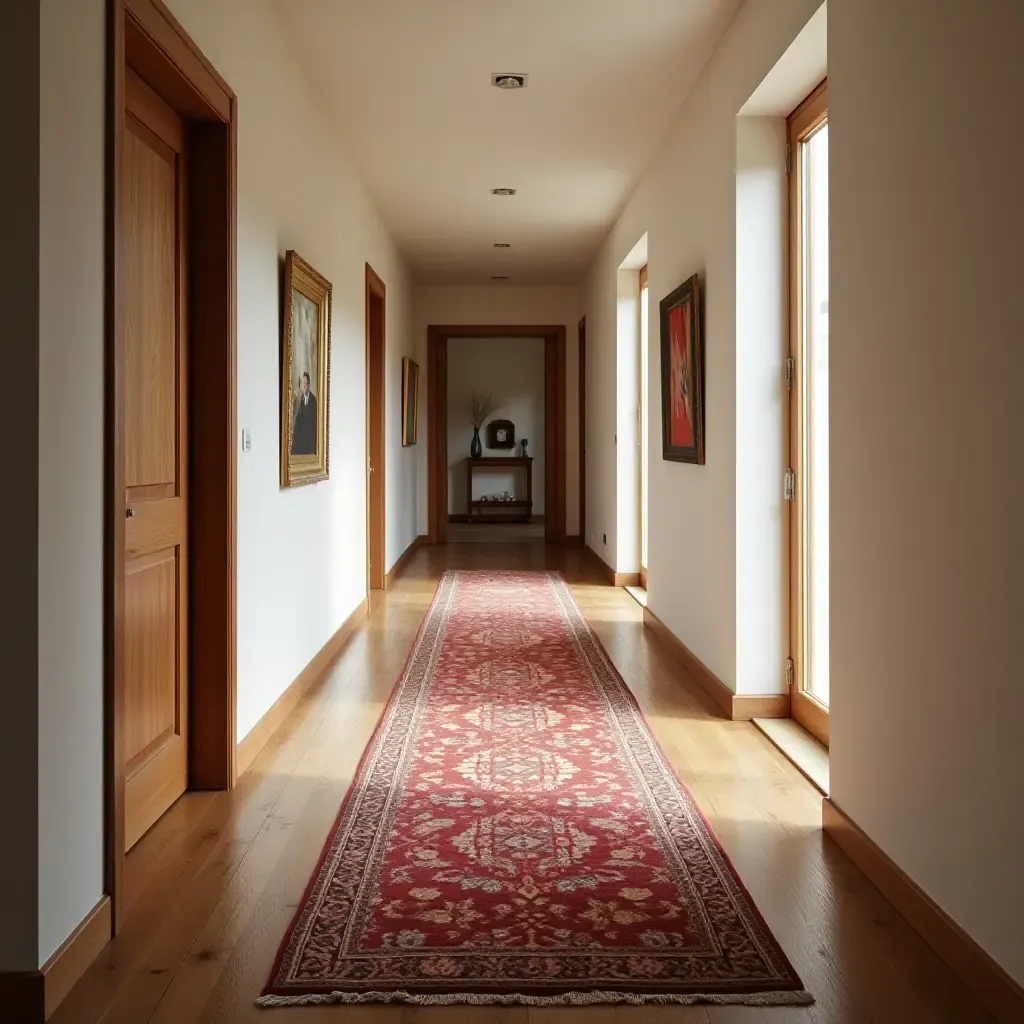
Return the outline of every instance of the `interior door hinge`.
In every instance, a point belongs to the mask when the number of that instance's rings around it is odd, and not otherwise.
[[[796,480],[795,473],[791,468],[786,470],[784,480],[784,497],[786,501],[795,501],[795,490]]]
[[[787,391],[792,391],[794,386],[795,372],[795,360],[792,356],[785,359],[785,381]]]
[[[785,665],[786,682],[788,687],[792,687],[794,682],[794,662],[792,657],[787,657]]]
[[[787,142],[786,147],[786,173],[790,175],[792,168],[792,147],[790,142]]]

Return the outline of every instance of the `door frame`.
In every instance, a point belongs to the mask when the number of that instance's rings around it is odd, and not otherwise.
[[[428,515],[428,544],[446,543],[448,514],[447,405],[447,342],[449,338],[545,338],[545,539],[550,543],[565,543],[566,534],[566,325],[529,326],[517,325],[430,325],[427,329]]]
[[[585,548],[586,544],[586,315],[579,320],[577,331],[578,335],[578,500],[579,544]]]
[[[366,502],[367,554],[367,599],[371,590],[384,590],[386,582],[386,418],[386,328],[387,320],[385,283],[367,262],[365,272],[366,418],[366,476],[367,498]],[[379,353],[374,351],[371,324],[371,307],[375,299],[381,302],[381,341]],[[371,496],[371,472],[375,472],[380,480],[381,495],[378,522],[374,524],[374,511]],[[379,566],[372,566],[374,529],[379,531]],[[371,375],[371,365],[375,356],[379,363],[378,386],[374,392]],[[379,447],[379,466],[373,464],[372,455],[375,446]]]
[[[112,902],[112,931],[116,935],[123,921],[125,782],[123,719],[125,703],[125,600],[124,333],[121,258],[122,233],[119,209],[126,67],[130,65],[184,119],[188,144],[189,336],[192,352],[203,356],[189,360],[189,524],[188,581],[189,789],[231,789],[236,777],[236,207],[237,98],[160,0],[108,0],[105,208],[105,369],[104,696],[105,890]]]

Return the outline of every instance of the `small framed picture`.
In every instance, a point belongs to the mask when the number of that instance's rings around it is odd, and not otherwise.
[[[419,367],[417,363],[408,357],[402,359],[402,446],[414,446],[417,442],[418,412],[418,389]]]
[[[488,447],[492,449],[511,449],[515,447],[515,432],[514,425],[511,421],[503,419],[498,419],[488,422]]]

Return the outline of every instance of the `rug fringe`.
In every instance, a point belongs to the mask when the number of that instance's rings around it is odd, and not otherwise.
[[[814,998],[809,992],[800,990],[731,994],[703,994],[639,993],[604,991],[559,993],[547,996],[542,995],[483,993],[431,993],[417,994],[404,991],[382,992],[340,992],[288,995],[263,995],[256,1000],[256,1005],[264,1008],[324,1004],[387,1003],[397,1002],[419,1005],[518,1005],[539,1006],[613,1004],[649,1005],[654,1004],[690,1005],[697,1004],[767,1006],[797,1005],[806,1006],[814,1004]]]

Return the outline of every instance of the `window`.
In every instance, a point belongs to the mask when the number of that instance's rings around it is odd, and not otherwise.
[[[787,496],[791,498],[793,716],[821,741],[828,744],[829,668],[829,271],[827,83],[823,82],[789,117],[788,159],[790,172],[791,348],[787,379],[790,383],[790,474],[787,480]]]
[[[638,412],[639,423],[640,465],[640,550],[641,586],[647,588],[648,542],[648,409],[649,331],[647,269],[646,264],[640,271],[639,277],[640,299],[639,303],[640,319],[639,344],[640,349],[639,368],[640,375],[639,390],[640,402]]]

